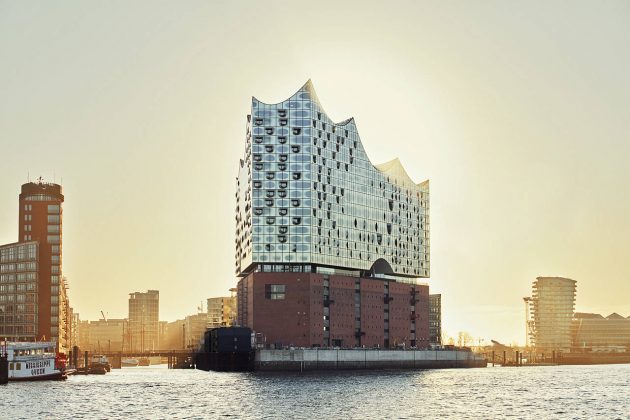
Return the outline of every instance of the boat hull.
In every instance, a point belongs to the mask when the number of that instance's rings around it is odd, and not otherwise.
[[[55,372],[48,374],[34,376],[22,377],[9,377],[9,381],[14,382],[36,381],[49,380],[66,380],[68,375],[64,372]]]

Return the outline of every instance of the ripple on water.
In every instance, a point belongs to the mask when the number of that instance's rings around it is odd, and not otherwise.
[[[162,366],[115,370],[104,376],[75,376],[64,382],[12,383],[0,388],[0,401],[4,418],[218,418],[342,418],[346,419],[391,418],[490,418],[507,416],[521,418],[630,418],[630,365],[601,366],[565,366],[513,369],[501,368],[416,371],[345,372],[290,374],[238,373],[212,373],[190,370],[169,370]]]

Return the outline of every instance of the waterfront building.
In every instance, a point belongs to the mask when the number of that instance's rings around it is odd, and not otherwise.
[[[441,313],[441,294],[429,294],[429,338],[430,344],[435,345],[442,345]]]
[[[160,349],[166,350],[175,349],[182,349],[186,348],[185,341],[186,343],[185,330],[186,328],[185,323],[185,319],[177,320],[172,322],[160,321],[161,326],[160,327],[161,331],[160,340]]]
[[[185,348],[197,350],[203,338],[203,336],[207,326],[208,314],[206,313],[199,313],[192,315],[186,316],[184,322],[184,336]]]
[[[125,340],[125,334],[127,319],[100,319],[96,321],[89,321],[87,324],[87,339],[82,343],[81,350],[86,350],[92,352],[119,351],[123,351],[123,340]]]
[[[38,249],[40,244],[36,241],[16,243],[0,246],[0,337],[13,341],[35,341],[40,337],[39,333],[38,300],[38,266],[39,256]]]
[[[397,159],[374,166],[366,155],[353,118],[335,124],[324,111],[309,80],[299,91],[286,100],[276,104],[266,104],[252,97],[251,113],[247,119],[245,155],[240,163],[236,195],[236,274],[241,278],[238,283],[238,324],[251,328],[263,337],[267,344],[307,346],[372,347],[429,346],[429,319],[428,286],[418,280],[430,276],[429,209],[429,182],[414,183]]]
[[[236,318],[236,306],[237,308],[236,296],[224,297],[207,298],[207,328],[214,328],[233,325]]]
[[[155,290],[149,290],[146,292],[138,292],[130,293],[129,301],[128,320],[128,333],[129,337],[124,346],[133,351],[146,351],[157,350],[159,347],[159,291]]]
[[[572,319],[574,314],[576,290],[576,281],[571,279],[559,277],[538,277],[533,283],[530,305],[531,315],[531,342],[540,351],[552,351],[557,350],[570,351],[572,345],[571,328]]]
[[[579,351],[612,352],[626,352],[630,351],[630,317],[626,318],[616,313],[613,313],[606,317],[599,314],[587,313],[575,313],[572,323],[572,334],[574,350]]]
[[[36,182],[29,182],[21,186],[19,202],[18,243],[3,245],[0,266],[0,335],[10,340],[22,341],[45,340],[57,342],[59,351],[66,352],[70,346],[72,338],[72,313],[67,292],[67,281],[62,275],[62,229],[64,196],[60,185],[44,182],[41,178]]]
[[[89,332],[90,322],[86,320],[79,320],[78,324],[77,333],[77,344],[81,349],[89,347]]]

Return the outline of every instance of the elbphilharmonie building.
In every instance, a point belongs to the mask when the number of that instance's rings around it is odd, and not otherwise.
[[[247,124],[245,157],[240,161],[236,197],[236,274],[243,279],[239,283],[239,322],[263,334],[279,345],[329,345],[352,346],[365,344],[386,346],[419,344],[415,322],[419,314],[414,310],[404,314],[406,332],[392,341],[390,325],[391,288],[405,287],[407,312],[418,303],[417,294],[428,295],[428,287],[418,283],[418,279],[430,276],[429,207],[429,181],[414,183],[397,159],[378,165],[372,164],[363,146],[353,117],[338,123],[333,122],[323,110],[312,85],[310,80],[291,97],[277,104],[267,104],[253,97]],[[352,329],[352,334],[334,334],[333,317],[335,303],[329,298],[340,285],[350,278],[353,306],[342,327]],[[287,302],[303,302],[302,321],[297,323],[306,331],[290,333],[281,319]],[[379,333],[368,334],[366,321],[373,315],[360,314],[369,307],[380,313]],[[377,306],[364,304],[372,288],[381,304]],[[309,284],[304,296],[294,288],[298,282]],[[256,322],[263,313],[277,319]],[[285,337],[271,331],[277,327],[284,332]]]

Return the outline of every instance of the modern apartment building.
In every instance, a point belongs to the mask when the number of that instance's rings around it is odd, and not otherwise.
[[[397,158],[382,165],[372,165],[364,149],[353,118],[335,124],[324,111],[309,80],[299,91],[286,100],[276,104],[266,104],[253,97],[251,112],[247,119],[245,156],[240,162],[236,196],[236,273],[241,279],[238,284],[238,322],[264,336],[268,344],[308,346],[377,346],[381,347],[408,346],[426,347],[429,343],[429,318],[428,287],[417,279],[430,276],[429,207],[429,182],[414,183]]]
[[[437,345],[442,345],[441,313],[441,294],[429,294],[429,338],[430,344]]]
[[[12,341],[34,341],[39,338],[38,293],[39,256],[38,249],[40,244],[36,241],[16,243],[0,246],[0,338]]]
[[[128,315],[128,338],[125,343],[125,347],[133,351],[150,351],[159,349],[159,291],[155,290],[149,290],[146,292],[138,292],[130,293]]]
[[[64,196],[60,185],[44,182],[41,178],[36,182],[29,182],[22,185],[19,197],[19,221],[18,243],[1,246],[0,277],[0,335],[10,340],[48,340],[58,342],[59,350],[65,352],[69,348],[72,338],[72,315],[67,292],[67,281],[62,275],[62,229]]]
[[[551,351],[555,350],[570,351],[572,344],[571,325],[575,307],[576,281],[571,279],[559,277],[539,277],[533,282],[532,295],[530,300],[531,322],[530,332],[532,345],[540,351]]]
[[[207,328],[215,328],[223,326],[232,326],[236,318],[236,296],[229,297],[223,297],[207,298]]]

